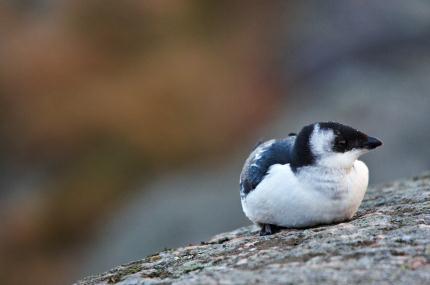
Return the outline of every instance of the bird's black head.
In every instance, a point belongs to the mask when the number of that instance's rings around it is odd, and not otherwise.
[[[334,122],[319,122],[304,127],[297,136],[293,150],[292,157],[292,166],[296,168],[301,166],[316,165],[329,167],[346,168],[350,167],[359,156],[381,145],[381,141],[373,137],[371,137],[351,127]]]

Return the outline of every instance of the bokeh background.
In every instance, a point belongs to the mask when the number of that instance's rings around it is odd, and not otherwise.
[[[161,249],[198,242],[220,232],[249,224],[241,212],[238,190],[238,177],[244,160],[257,141],[274,137],[283,137],[309,123],[330,120],[346,123],[381,138],[385,143],[384,147],[364,158],[371,170],[371,184],[410,176],[430,168],[430,2],[423,0],[400,1],[317,1],[165,0],[1,0],[0,8],[0,284],[67,284],[85,275],[106,270],[115,265],[140,258]]]

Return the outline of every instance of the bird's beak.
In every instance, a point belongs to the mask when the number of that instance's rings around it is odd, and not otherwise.
[[[383,143],[379,139],[372,137],[369,136],[367,140],[364,145],[364,148],[369,149],[369,150],[374,149],[382,145]]]

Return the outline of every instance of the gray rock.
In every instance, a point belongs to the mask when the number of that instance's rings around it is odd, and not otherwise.
[[[206,242],[196,245],[163,251],[138,261],[121,266],[99,275],[86,278],[76,283],[81,285],[100,284],[119,284],[123,285],[152,284],[293,284],[301,283],[318,285],[322,282],[333,284],[429,284],[430,280],[430,172],[410,179],[396,182],[369,189],[362,206],[352,221],[344,223],[301,230],[297,229],[286,229],[272,236],[260,237],[257,228],[253,226],[241,228],[234,231],[218,235]]]

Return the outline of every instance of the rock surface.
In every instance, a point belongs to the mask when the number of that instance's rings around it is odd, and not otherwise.
[[[272,236],[260,237],[256,227],[250,226],[216,236],[210,241],[195,245],[164,251],[137,261],[113,269],[103,274],[86,278],[76,283],[80,285],[107,284],[135,285],[142,284],[295,284],[299,283],[314,284],[326,283],[337,284],[430,284],[430,172],[410,179],[370,188],[358,212],[352,221],[335,225],[322,226],[303,230],[288,229]]]

